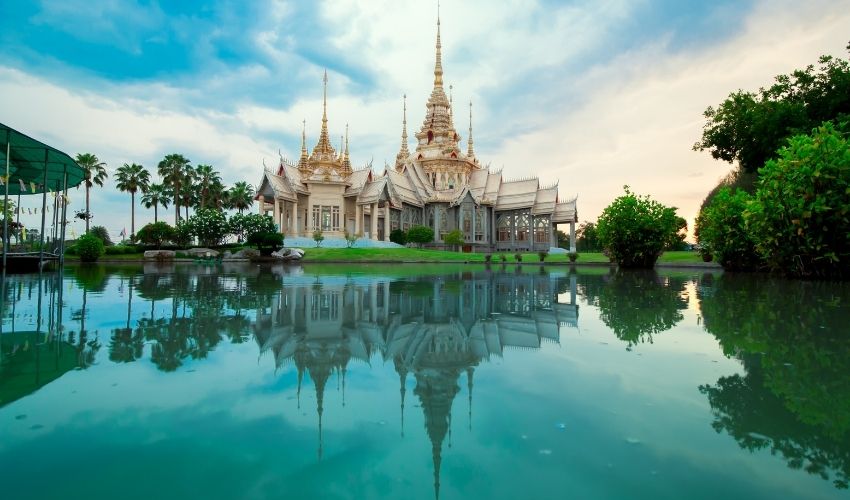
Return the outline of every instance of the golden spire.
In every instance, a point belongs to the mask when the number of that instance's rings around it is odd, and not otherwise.
[[[441,60],[441,50],[440,27],[439,4],[438,0],[437,32],[436,47],[436,60],[434,74],[435,75],[434,84],[435,87],[442,87],[443,83],[443,70]]]
[[[403,127],[401,139],[401,147],[396,160],[396,167],[400,167],[403,162],[411,155],[408,148],[408,138],[406,126],[406,94],[404,94],[403,99]]]
[[[472,100],[469,103],[469,126],[468,147],[468,151],[467,155],[471,158],[474,157],[474,153],[472,127]]]
[[[347,175],[352,172],[351,165],[349,153],[349,138],[348,123],[346,123],[345,143],[345,147],[342,165],[343,175]]]
[[[323,112],[322,123],[319,141],[314,148],[313,153],[314,156],[321,156],[317,159],[329,160],[332,161],[334,158],[335,152],[330,142],[327,124],[327,86],[328,80],[327,71],[325,69],[323,79]]]
[[[340,162],[342,162],[344,157],[344,139],[342,135],[340,137],[340,146],[339,155],[337,159]]]
[[[308,154],[306,144],[306,120],[302,120],[302,134],[301,149],[301,153],[298,164],[298,167],[302,169],[307,168],[308,162]]]
[[[449,85],[449,91],[450,89],[449,96],[449,104],[448,111],[450,116],[454,115],[453,114],[453,85]]]

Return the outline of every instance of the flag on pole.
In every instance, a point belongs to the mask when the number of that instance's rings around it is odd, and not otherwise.
[[[122,230],[119,234],[120,237],[125,238],[126,236],[126,228],[122,228]]]
[[[30,187],[33,194],[37,193],[36,192],[36,184],[34,182],[30,182]]]
[[[21,191],[24,192],[26,191],[26,187],[23,180],[19,178],[19,182]]]
[[[25,226],[21,231],[22,239],[25,240],[27,239],[27,232]]]

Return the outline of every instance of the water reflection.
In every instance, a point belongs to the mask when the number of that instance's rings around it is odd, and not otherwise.
[[[850,287],[844,284],[791,281],[766,282],[764,277],[727,274],[717,278],[710,276],[703,280],[698,292],[705,329],[716,337],[726,355],[740,359],[746,371],[745,375],[723,376],[714,385],[706,384],[699,388],[708,398],[714,414],[714,430],[731,435],[742,448],[752,451],[765,449],[784,458],[789,467],[832,480],[836,487],[846,489],[850,478],[850,344],[850,330],[847,325],[847,306],[850,302]]]

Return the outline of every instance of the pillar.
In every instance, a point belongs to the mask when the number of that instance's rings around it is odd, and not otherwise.
[[[471,240],[471,244],[475,244],[477,240],[476,239],[476,228],[477,208],[473,203],[472,208],[472,217]]]
[[[377,241],[378,239],[377,231],[378,227],[378,203],[376,202],[370,205],[370,238]]]
[[[570,252],[575,252],[576,250],[575,226],[575,222],[571,220],[570,225]]]
[[[282,232],[281,220],[280,207],[280,202],[277,198],[273,198],[273,214],[275,225],[279,231],[277,232]]]
[[[434,226],[433,228],[435,237],[434,238],[435,241],[441,241],[440,230],[441,225],[440,216],[440,212],[439,205],[435,205],[433,209],[434,211]]]
[[[265,214],[265,199],[261,196],[258,201],[258,212],[261,216]]]
[[[308,196],[306,200],[306,222],[305,227],[307,235],[306,236],[310,237],[314,229],[313,227],[312,214],[311,198]]]
[[[388,202],[385,207],[384,222],[384,241],[389,243],[390,239],[390,206]]]
[[[297,197],[296,200],[293,204],[292,213],[293,213],[292,218],[292,229],[291,227],[292,236],[299,236],[299,219],[300,215],[299,210],[299,206],[297,202]]]
[[[355,235],[361,235],[362,216],[363,218],[362,210],[362,206],[355,203],[355,225],[354,229]]]
[[[557,224],[553,223],[551,223],[551,218],[550,221],[550,247],[557,247]]]

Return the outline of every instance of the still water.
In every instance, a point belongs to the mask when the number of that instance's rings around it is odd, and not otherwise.
[[[3,287],[0,380],[0,498],[102,498],[531,499],[590,498],[847,498],[850,464],[850,288],[842,284],[809,283],[696,271],[621,272],[599,268],[373,266],[189,266],[70,267],[65,273],[6,277]]]

